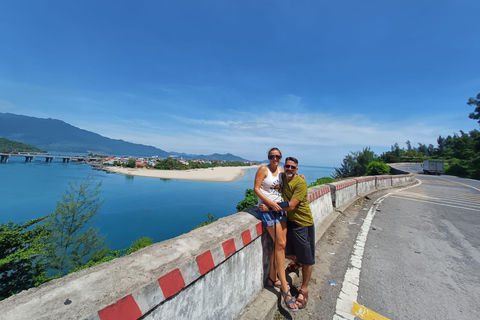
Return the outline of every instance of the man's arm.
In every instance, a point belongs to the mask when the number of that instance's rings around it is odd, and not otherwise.
[[[294,210],[299,204],[300,202],[301,201],[297,199],[292,197],[290,201],[289,200],[289,205],[291,205],[287,208],[282,209],[285,211],[290,211]]]

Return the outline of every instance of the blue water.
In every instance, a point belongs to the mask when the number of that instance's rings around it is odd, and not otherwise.
[[[63,163],[58,158],[51,163],[46,163],[43,158],[27,164],[22,157],[10,157],[9,163],[0,163],[0,223],[11,221],[22,222],[41,217],[54,212],[57,202],[68,188],[68,182],[73,179],[81,180],[90,175],[97,181],[102,181],[102,196],[105,200],[95,224],[106,237],[111,249],[116,250],[128,247],[134,240],[148,235],[156,242],[175,237],[188,231],[207,220],[207,212],[219,218],[236,213],[236,204],[243,199],[246,188],[253,188],[253,184],[256,168],[247,170],[245,176],[234,182],[214,182],[171,180],[165,180],[154,178],[128,176],[93,170],[90,165],[74,163]],[[318,178],[331,175],[334,171],[332,167],[301,166],[299,172],[306,176],[307,183],[313,182]]]

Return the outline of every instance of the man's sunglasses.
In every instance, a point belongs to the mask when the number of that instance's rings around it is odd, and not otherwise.
[[[298,168],[297,167],[292,165],[284,165],[285,168],[294,170]]]
[[[267,157],[269,158],[268,159],[272,160],[274,159],[279,160],[283,157],[279,155],[271,155]]]

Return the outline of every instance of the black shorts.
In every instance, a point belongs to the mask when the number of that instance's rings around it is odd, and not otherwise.
[[[305,227],[296,224],[288,220],[287,225],[287,240],[286,247],[285,251],[287,256],[296,256],[297,261],[302,264],[309,265],[315,265],[315,230],[314,225]]]

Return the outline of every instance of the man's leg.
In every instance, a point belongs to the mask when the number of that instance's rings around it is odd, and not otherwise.
[[[313,269],[313,265],[315,262],[315,233],[314,235],[315,230],[313,225],[306,227],[301,227],[296,229],[297,241],[298,247],[296,251],[297,253],[296,255],[298,259],[302,264],[302,284],[299,290],[299,294],[297,298],[297,304],[299,308],[304,308],[308,301],[308,285],[310,281]]]
[[[301,308],[306,306],[308,298],[308,285],[311,278],[311,276],[313,269],[313,265],[303,265],[302,268],[302,283],[297,300],[297,305]]]

